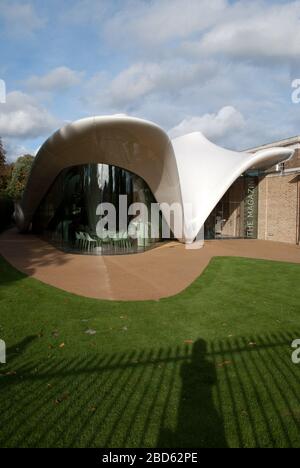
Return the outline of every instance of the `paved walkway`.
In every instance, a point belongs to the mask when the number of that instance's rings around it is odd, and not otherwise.
[[[300,263],[300,250],[298,246],[274,242],[250,240],[207,241],[201,250],[187,250],[182,244],[175,242],[168,243],[142,254],[115,256],[90,256],[67,254],[60,251],[34,236],[18,234],[15,229],[4,232],[0,237],[0,253],[17,269],[43,282],[64,290],[83,296],[101,299],[118,300],[155,300],[174,295],[182,291],[200,275],[214,256],[238,256]]]

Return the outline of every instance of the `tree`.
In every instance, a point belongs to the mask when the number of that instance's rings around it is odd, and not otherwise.
[[[7,188],[12,176],[14,165],[13,163],[9,164],[6,164],[0,168],[0,197],[2,196],[6,196],[7,194]]]
[[[0,194],[5,189],[7,180],[7,173],[6,158],[6,154],[1,137],[0,138]]]
[[[6,161],[6,151],[5,151],[1,137],[0,138],[0,171],[1,171],[3,166],[5,165]]]
[[[8,184],[6,191],[9,196],[16,200],[21,198],[23,194],[25,188],[29,177],[34,158],[32,155],[26,154],[26,155],[19,157],[15,163],[12,172],[11,178]]]

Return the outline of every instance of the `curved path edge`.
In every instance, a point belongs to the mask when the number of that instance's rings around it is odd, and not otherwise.
[[[300,246],[268,241],[252,240],[216,240],[206,242],[203,248],[198,250],[186,249],[184,245],[176,242],[167,243],[142,254],[115,256],[92,256],[68,254],[58,250],[49,244],[33,235],[21,235],[13,228],[0,235],[0,254],[15,268],[28,276],[35,278],[44,283],[74,294],[85,297],[108,300],[136,301],[141,300],[157,300],[178,294],[188,287],[205,269],[213,257],[220,256],[234,256],[296,263],[300,263]]]

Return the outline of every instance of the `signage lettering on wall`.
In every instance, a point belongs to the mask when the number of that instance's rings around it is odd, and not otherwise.
[[[245,209],[244,223],[245,229],[245,237],[249,239],[253,239],[257,238],[258,232],[258,177],[254,177],[246,176],[245,179],[245,199],[244,203]]]

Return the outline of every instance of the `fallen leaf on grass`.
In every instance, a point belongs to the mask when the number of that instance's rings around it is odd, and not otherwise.
[[[61,347],[61,349],[65,347],[65,343],[61,343],[59,346],[60,349]]]
[[[227,360],[228,361],[225,361],[221,363],[218,364],[217,367],[221,368],[226,366],[232,364],[232,362]]]
[[[87,329],[85,332],[86,334],[90,335],[94,335],[98,332],[96,330],[92,329]]]
[[[58,404],[56,405],[60,404],[68,399],[70,395],[68,395],[70,394],[66,392],[55,400],[55,404]]]
[[[257,346],[257,343],[253,342],[249,342],[251,343],[248,343],[248,346],[252,347]]]
[[[187,344],[192,344],[195,342],[192,340],[185,340],[184,343]]]

